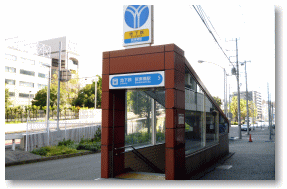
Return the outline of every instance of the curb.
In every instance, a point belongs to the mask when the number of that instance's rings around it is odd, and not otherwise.
[[[102,152],[100,151],[95,152],[89,151],[85,152],[83,152],[72,154],[68,154],[56,156],[46,157],[42,157],[39,159],[25,160],[16,162],[6,163],[5,162],[5,167],[8,167],[16,165],[20,165],[34,163],[46,161],[52,160],[63,159],[73,157],[79,156],[93,154]]]

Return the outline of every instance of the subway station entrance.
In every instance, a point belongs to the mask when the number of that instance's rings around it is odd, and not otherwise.
[[[145,47],[106,52],[103,53],[102,98],[102,134],[101,157],[101,178],[119,178],[136,179],[140,175],[146,179],[173,180],[183,180],[189,178],[229,153],[228,137],[229,127],[228,119],[216,103],[184,56],[184,51],[173,44]]]

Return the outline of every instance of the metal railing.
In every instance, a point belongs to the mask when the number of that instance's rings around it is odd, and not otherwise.
[[[132,152],[143,161],[151,168],[157,173],[165,173],[154,164],[143,155],[137,150],[132,146],[130,145],[131,146],[127,146],[116,148],[114,148],[115,151],[126,148],[131,148],[133,149]],[[115,156],[120,155],[126,153],[124,152],[126,151],[114,154],[117,155]]]

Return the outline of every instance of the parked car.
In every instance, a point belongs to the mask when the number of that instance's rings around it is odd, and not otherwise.
[[[247,131],[247,124],[243,124],[242,126],[241,124],[241,131]],[[249,131],[251,131],[251,128],[249,124]]]

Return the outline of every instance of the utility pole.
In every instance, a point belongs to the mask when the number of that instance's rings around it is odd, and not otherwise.
[[[228,112],[229,117],[228,115],[229,121],[231,121],[231,116],[230,118],[231,114],[231,107],[230,106],[231,106],[230,93],[230,83],[229,86],[229,94],[228,92],[229,96],[229,113]]]
[[[269,83],[267,83],[267,87],[268,97],[268,113],[269,127],[269,138],[271,141],[271,122],[270,124],[271,120],[270,118],[271,118],[270,114],[271,114],[270,108],[272,107],[270,107],[271,103],[270,105],[271,100],[269,99],[271,99],[269,95],[270,95],[269,92]]]
[[[237,83],[238,99],[238,127],[239,139],[242,139],[241,128],[241,119],[240,104],[240,89],[239,76],[239,72],[238,57],[238,53],[237,38],[236,39],[236,62],[237,70],[236,75],[237,79]]]
[[[249,95],[248,91],[247,76],[246,63],[251,61],[246,61],[244,62],[245,66],[245,71],[246,85],[246,103],[247,117],[247,135],[249,135],[249,112],[248,97],[249,96],[248,93]]]
[[[59,125],[59,115],[60,111],[59,113],[60,109],[59,111],[60,97],[60,87],[61,71],[61,52],[62,42],[59,42],[59,56],[58,71],[58,86],[57,101],[57,131],[59,131],[60,130]]]
[[[238,99],[237,97],[238,101],[238,116],[237,114],[238,118],[238,131],[239,139],[242,139],[241,128],[241,120],[240,103],[240,89],[239,76],[239,72],[238,57],[238,53],[237,38],[235,39],[236,45],[236,69],[233,65],[232,74],[232,75],[236,75],[237,83],[237,87]],[[234,41],[233,39],[230,41]]]

